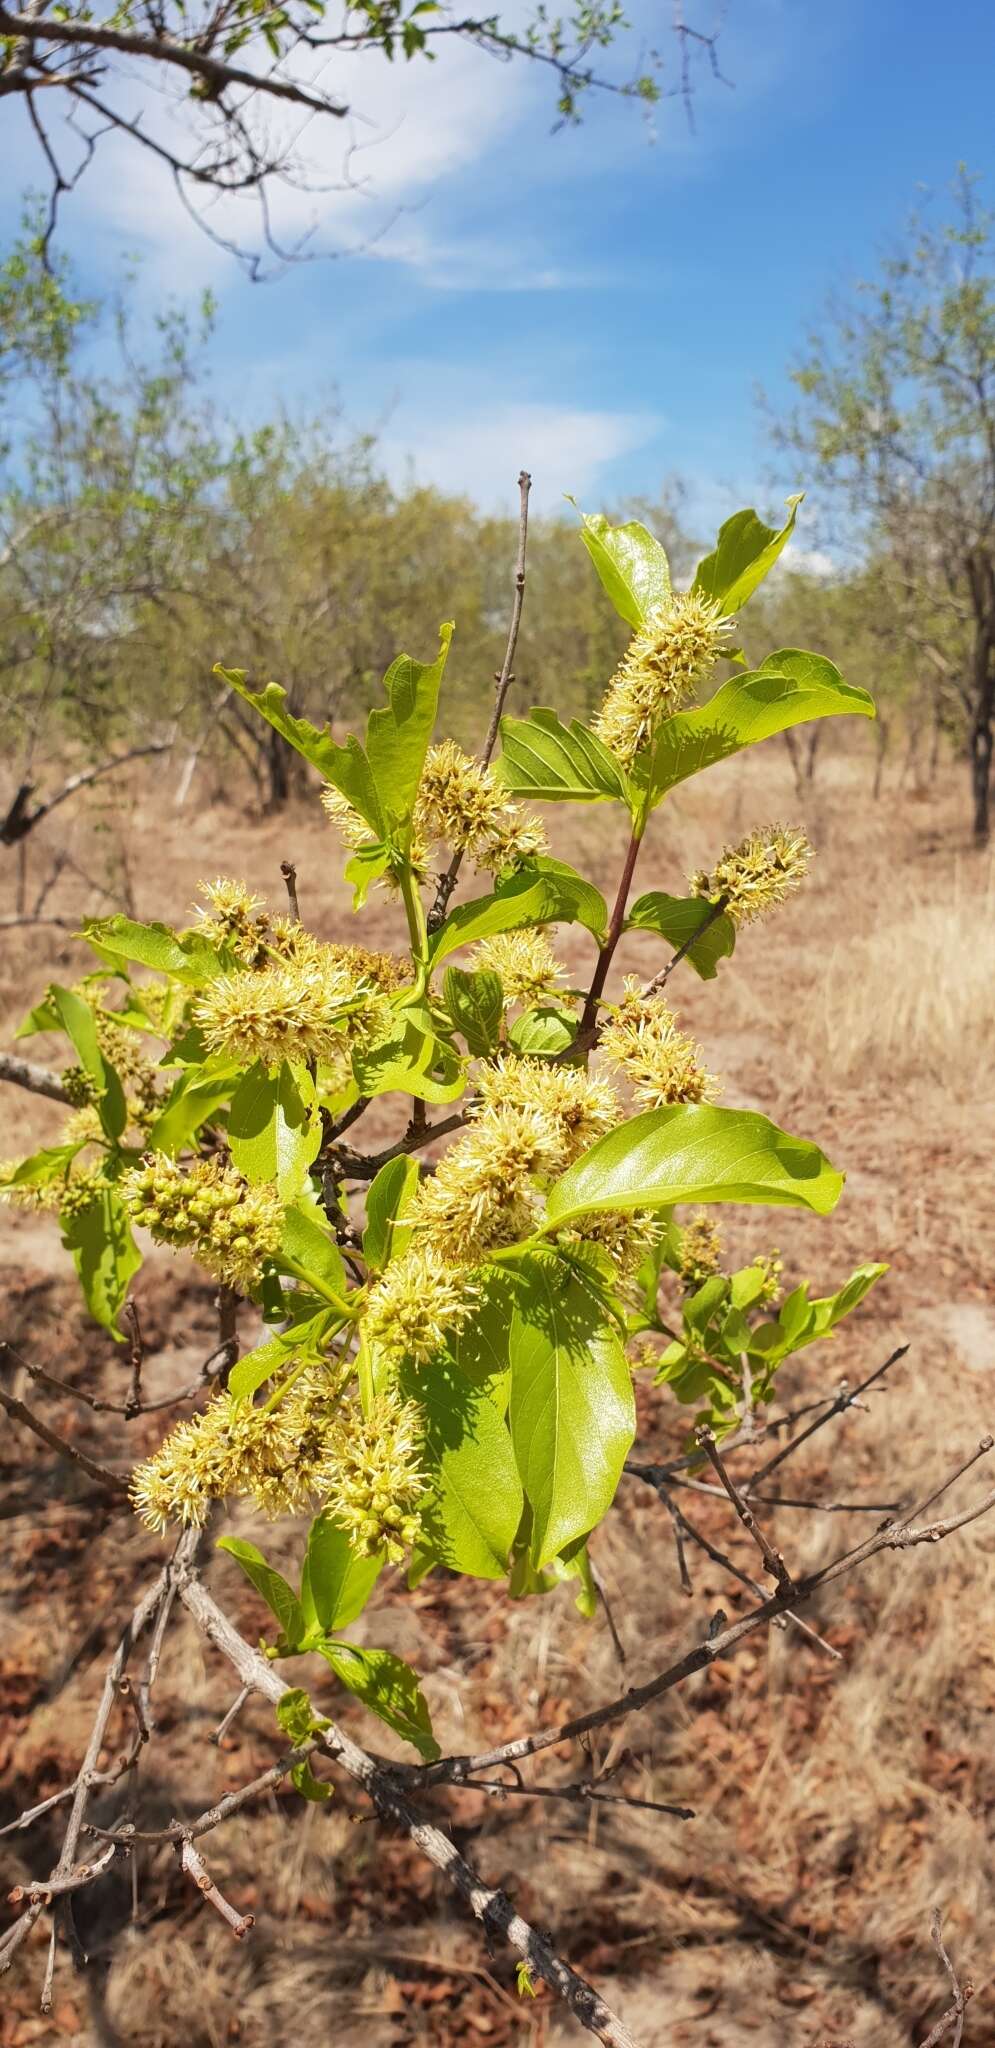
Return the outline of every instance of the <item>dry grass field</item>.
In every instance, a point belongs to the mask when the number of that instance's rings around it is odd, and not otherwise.
[[[884,1559],[819,1598],[808,1618],[841,1654],[832,1662],[793,1630],[774,1631],[664,1700],[594,1752],[601,1765],[629,1746],[640,1763],[626,1781],[646,1797],[687,1802],[696,1819],[439,1792],[434,1803],[455,1837],[617,2007],[644,2048],[914,2048],[948,2002],[928,1936],[933,1904],[976,1995],[967,2017],[967,2048],[995,2045],[995,1517],[942,1545]],[[790,1468],[799,1496],[887,1502],[923,1493],[995,1423],[995,1116],[995,884],[991,861],[968,846],[964,771],[944,767],[932,792],[871,795],[871,753],[832,751],[828,740],[815,783],[800,800],[778,743],[704,776],[658,813],[639,883],[680,892],[684,876],[753,823],[798,818],[819,852],[808,888],[768,926],[748,930],[716,981],[678,980],[677,1008],[702,1041],[729,1103],[756,1107],[821,1145],[849,1177],[835,1217],[726,1210],[726,1241],[745,1254],[778,1243],[789,1274],[835,1288],[861,1258],[889,1261],[888,1276],[835,1339],[807,1353],[783,1392],[794,1403],[863,1375],[903,1341],[909,1356],[865,1405],[819,1432]],[[210,1838],[210,1863],[231,1898],[257,1918],[250,1940],[237,1945],[163,1851],[86,1894],[85,1938],[98,1960],[86,1979],[62,1962],[51,2019],[36,2011],[44,1943],[30,1943],[0,1991],[0,2048],[54,2041],[164,2048],[399,2048],[419,2043],[555,2048],[581,2037],[545,1997],[521,2003],[507,1956],[490,1953],[426,1864],[362,1813],[344,1784],[326,1807],[305,1806],[289,1788]],[[412,1596],[388,1573],[358,1629],[418,1665],[445,1748],[477,1746],[646,1678],[702,1633],[719,1603],[733,1617],[751,1600],[719,1567],[692,1553],[693,1599],[681,1594],[670,1522],[650,1488],[627,1477],[595,1549],[625,1652],[624,1672],[604,1620],[582,1621],[567,1589],[517,1607],[495,1586],[431,1578]],[[6,1500],[0,1646],[0,1824],[68,1781],[83,1747],[109,1642],[160,1546],[126,1516],[80,1505],[83,1488],[36,1441],[7,1425],[0,1457]],[[281,858],[296,861],[304,919],[330,937],[348,920],[336,845],[316,803],[261,820],[203,774],[181,812],[161,775],[66,806],[31,843],[27,896],[33,902],[57,853],[70,855],[44,909],[66,917],[112,900],[142,917],[181,918],[199,877],[236,873],[279,904]],[[251,1705],[217,1747],[207,1738],[233,1696],[221,1664],[181,1621],[170,1636],[157,1697],[160,1734],[133,1790],[146,1827],[204,1806],[276,1755],[269,1711]],[[3,1335],[71,1382],[106,1389],[125,1375],[120,1354],[80,1311],[49,1218],[2,1212]],[[168,1391],[211,1346],[210,1289],[179,1261],[156,1254],[136,1283],[150,1342],[148,1393]],[[41,925],[1,934],[0,1043],[7,1046],[34,990],[83,971],[86,955],[63,928]],[[769,1523],[788,1560],[808,1568],[868,1531],[867,1517],[783,1509]],[[51,1421],[121,1464],[155,1441],[154,1417],[129,1426],[53,1400]],[[58,1130],[59,1107],[5,1088],[2,1153],[21,1153]],[[609,815],[592,811],[556,849],[608,885],[616,852]],[[57,1831],[47,1823],[2,1839],[4,1885],[49,1870]],[[641,1453],[676,1451],[687,1420],[664,1389],[641,1399]],[[233,1566],[217,1557],[210,1580],[254,1639],[264,1616]],[[719,1502],[702,1499],[701,1525],[748,1571],[749,1542]],[[653,939],[629,937],[621,967],[651,967]],[[370,944],[388,936],[393,913],[381,904],[364,914]],[[277,1561],[294,1556],[295,1532],[279,1524],[265,1541]],[[372,1730],[351,1702],[341,1718],[367,1740]],[[549,1768],[567,1779],[579,1760],[564,1751]],[[591,941],[568,935],[579,975]]]

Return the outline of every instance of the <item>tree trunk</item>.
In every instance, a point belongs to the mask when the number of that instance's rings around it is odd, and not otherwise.
[[[974,812],[973,819],[975,842],[980,845],[987,844],[990,834],[990,800],[995,718],[995,561],[988,547],[979,545],[969,557],[968,569],[975,620],[973,660],[973,710],[970,740],[970,765]]]

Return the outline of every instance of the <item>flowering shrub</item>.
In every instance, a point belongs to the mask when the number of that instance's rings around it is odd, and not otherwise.
[[[855,1306],[884,1268],[863,1266],[838,1294],[813,1301],[804,1285],[782,1297],[781,1262],[769,1247],[739,1271],[725,1272],[710,1205],[726,1202],[832,1210],[843,1180],[818,1149],[752,1112],[717,1104],[718,1086],[669,1004],[674,969],[712,979],[734,950],[738,925],[771,912],[803,879],[811,851],[799,830],[756,828],[675,894],[631,892],[651,813],[687,777],[803,720],[874,710],[822,655],[782,649],[750,672],[735,645],[735,618],[783,548],[795,519],[776,533],[747,511],[728,521],[688,592],[672,591],[665,552],[643,527],[586,518],[581,537],[632,640],[590,729],[543,709],[501,721],[501,753],[493,763],[432,739],[452,628],[444,625],[435,661],[396,660],[364,734],[341,743],[293,714],[276,684],[257,692],[237,670],[219,672],[321,775],[323,804],[344,845],[358,913],[374,885],[396,892],[408,921],[405,957],[322,940],[230,879],[205,884],[197,923],[180,930],[114,915],[85,927],[99,966],[75,988],[51,987],[23,1031],[62,1030],[74,1050],[63,1083],[71,1109],[60,1144],[3,1170],[7,1196],[56,1210],[91,1312],[113,1337],[141,1256],[133,1229],[193,1254],[222,1287],[255,1304],[271,1332],[132,1475],[133,1506],[153,1529],[205,1523],[214,1502],[247,1496],[266,1514],[312,1515],[296,1592],[249,1542],[222,1539],[271,1607],[279,1630],[270,1655],[322,1654],[340,1680],[429,1757],[435,1746],[416,1676],[393,1655],[342,1642],[383,1568],[405,1566],[412,1584],[434,1568],[507,1582],[517,1597],[575,1578],[582,1608],[593,1600],[587,1542],[611,1504],[635,1431],[633,1372],[651,1372],[721,1438],[772,1398],[778,1368]],[[631,833],[614,904],[554,853],[532,804],[612,804],[628,814]],[[406,1096],[410,1118],[399,1139],[374,1156],[353,1150],[351,1133],[371,1101]],[[605,993],[618,940],[633,929],[663,944],[652,978]],[[590,935],[594,962],[586,991],[573,989],[552,941],[564,923]],[[450,908],[463,857],[491,886]],[[693,702],[723,660],[732,674],[705,702]]]

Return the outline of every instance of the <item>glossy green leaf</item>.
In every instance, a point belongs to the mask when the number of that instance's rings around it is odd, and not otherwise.
[[[353,1053],[353,1071],[362,1095],[373,1097],[390,1092],[402,1092],[427,1102],[442,1103],[453,1101],[465,1091],[466,1067],[453,1048],[419,1026],[410,1015],[401,1014],[395,1032],[381,1044],[367,1051]]]
[[[236,1362],[229,1376],[228,1390],[233,1399],[241,1400],[251,1396],[257,1389],[300,1357],[309,1354],[317,1358],[321,1352],[323,1339],[336,1320],[334,1310],[326,1305],[313,1314],[276,1333]]]
[[[631,1377],[616,1326],[609,1321],[599,1295],[578,1269],[551,1253],[536,1252],[521,1261],[511,1335],[512,1378],[509,1416],[516,1461],[532,1511],[532,1560],[537,1571],[597,1524],[611,1503],[635,1430],[635,1408]]]
[[[799,723],[842,714],[875,715],[873,700],[865,691],[846,684],[833,664],[822,657],[798,650],[783,650],[768,657],[758,670],[731,678],[706,704],[668,718],[659,729],[648,765],[651,802],[656,802],[670,789],[709,766]]]
[[[542,878],[547,882],[551,906],[550,916],[555,921],[581,923],[601,944],[607,935],[608,911],[605,899],[597,888],[568,864],[545,854],[534,858],[522,874]],[[497,884],[497,896],[505,894],[514,885],[511,879]]]
[[[437,1560],[449,1569],[481,1578],[503,1579],[521,1516],[523,1492],[507,1427],[486,1386],[473,1383],[457,1364],[438,1359],[426,1368],[402,1367],[401,1392],[417,1403],[422,1413],[425,1437],[424,1465],[430,1488],[419,1509],[428,1542]]]
[[[732,955],[735,946],[736,930],[732,920],[725,912],[710,920],[711,905],[699,897],[677,898],[658,892],[650,892],[638,898],[632,906],[624,929],[652,931],[662,936],[675,951],[680,950],[700,927],[705,927],[699,939],[693,940],[685,957],[703,980],[715,978],[720,959]]]
[[[239,1069],[233,1068],[216,1073],[202,1073],[194,1066],[180,1073],[162,1109],[148,1131],[147,1144],[150,1149],[173,1158],[185,1149],[198,1131],[229,1103],[236,1083]]]
[[[509,1040],[517,1052],[535,1057],[556,1057],[566,1051],[576,1036],[578,1021],[576,1013],[554,1004],[544,1004],[528,1009],[516,1020],[509,1032]]]
[[[412,1230],[404,1221],[413,1204],[419,1181],[419,1163],[409,1155],[400,1155],[386,1163],[378,1172],[369,1188],[366,1205],[366,1225],[363,1236],[363,1253],[370,1269],[378,1273],[405,1250],[411,1238]]]
[[[366,738],[366,752],[384,819],[395,831],[399,825],[410,827],[412,810],[436,717],[439,692],[453,631],[451,621],[440,627],[440,651],[433,664],[422,664],[403,654],[393,662],[384,679],[387,705],[374,708],[369,715]]]
[[[51,1003],[62,1029],[73,1044],[81,1066],[93,1082],[97,1093],[96,1105],[105,1134],[113,1141],[121,1137],[127,1122],[127,1110],[121,1081],[114,1067],[100,1050],[95,1016],[88,1003],[72,990],[56,986],[50,990]]]
[[[272,681],[261,692],[251,688],[243,671],[218,666],[213,672],[226,682],[272,726],[288,743],[314,766],[323,779],[337,788],[369,826],[374,837],[383,838],[385,831],[385,822],[369,760],[354,734],[349,736],[344,746],[337,743],[328,729],[320,730],[304,718],[296,717],[287,710],[287,691]]]
[[[300,1194],[321,1144],[321,1119],[317,1107],[313,1082],[303,1069],[293,1070],[286,1061],[273,1076],[257,1061],[243,1077],[231,1103],[228,1128],[230,1151],[235,1166],[252,1184],[275,1183],[284,1200],[291,1202]]]
[[[115,1189],[108,1183],[82,1212],[62,1219],[62,1243],[71,1252],[90,1315],[118,1341],[125,1341],[116,1320],[126,1298],[131,1279],[142,1263],[142,1256],[134,1240],[127,1211]]]
[[[580,802],[627,801],[627,780],[622,766],[589,729],[576,719],[565,727],[555,710],[539,707],[525,719],[503,717],[500,726],[502,752],[494,768],[500,783],[513,795],[538,801],[575,801]]]
[[[405,1740],[411,1743],[426,1762],[435,1761],[441,1753],[432,1732],[430,1716],[416,1675],[406,1663],[389,1651],[355,1646],[350,1644],[326,1642],[320,1646],[320,1652],[343,1684],[388,1726]]]
[[[358,1617],[366,1605],[383,1565],[383,1556],[366,1557],[356,1554],[344,1530],[336,1524],[329,1513],[321,1513],[311,1523],[302,1575],[300,1602],[307,1629],[326,1633],[346,1626]]]
[[[297,1200],[286,1208],[279,1251],[300,1266],[316,1281],[326,1283],[341,1294],[347,1285],[343,1259],[324,1212],[312,1193],[309,1185],[305,1185]]]
[[[766,525],[752,508],[738,512],[722,525],[715,550],[700,562],[692,587],[718,602],[727,614],[737,613],[773,567],[793,532],[798,506],[803,500],[800,494],[787,499],[789,518],[780,532]]]
[[[488,970],[471,972],[451,967],[445,970],[443,987],[446,1008],[455,1028],[462,1034],[470,1054],[475,1057],[486,1057],[495,1050],[499,1041],[504,1006],[502,985],[498,974]]]
[[[451,1335],[448,1341],[449,1354],[462,1375],[472,1386],[481,1390],[501,1415],[506,1411],[510,1386],[510,1351],[515,1302],[515,1284],[505,1268],[493,1267],[485,1269],[480,1281],[480,1291],[473,1315],[460,1331]]]
[[[390,863],[390,852],[382,841],[376,840],[358,849],[347,862],[344,872],[345,881],[353,888],[353,909],[358,910],[364,906],[370,886],[385,874]]]
[[[273,1613],[290,1649],[296,1649],[303,1642],[306,1632],[301,1604],[288,1583],[276,1569],[270,1566],[256,1546],[245,1540],[232,1537],[219,1538],[217,1547],[233,1557]]]
[[[782,1304],[777,1318],[760,1326],[752,1338],[756,1347],[768,1363],[775,1363],[829,1334],[841,1320],[855,1309],[888,1269],[886,1264],[873,1263],[860,1266],[841,1289],[833,1295],[810,1300],[807,1284],[800,1285]]]
[[[759,1113],[705,1105],[673,1105],[636,1116],[597,1141],[554,1185],[548,1196],[545,1229],[558,1228],[579,1216],[605,1208],[627,1210],[684,1203],[731,1202],[803,1207],[821,1215],[829,1213],[839,1198],[844,1181],[815,1144],[788,1135]]]
[[[121,915],[104,919],[83,921],[83,936],[111,960],[128,960],[194,985],[198,985],[215,977],[224,970],[225,962],[217,950],[196,930],[180,933],[160,922],[144,924]]]
[[[597,891],[564,864],[551,862],[537,863],[499,885],[493,894],[460,906],[451,912],[430,943],[433,963],[438,964],[454,950],[498,933],[553,922],[580,922],[598,914],[597,905],[605,906]]]
[[[43,1149],[29,1156],[0,1174],[0,1188],[11,1188],[31,1186],[40,1187],[49,1185],[66,1174],[81,1145],[64,1145],[57,1147]]]
[[[596,569],[601,582],[616,611],[634,630],[641,626],[647,614],[664,602],[669,595],[671,586],[668,559],[662,546],[640,522],[614,526],[602,515],[584,515],[581,536]]]

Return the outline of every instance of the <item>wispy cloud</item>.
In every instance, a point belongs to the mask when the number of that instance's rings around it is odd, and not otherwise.
[[[608,466],[658,437],[662,422],[653,415],[509,400],[485,405],[468,395],[464,400],[448,398],[436,416],[426,417],[423,401],[400,402],[384,428],[380,451],[391,479],[400,484],[412,480],[471,496],[486,509],[506,511],[513,500],[519,468],[529,468],[534,477],[534,506],[539,511],[561,511],[566,493],[589,497],[601,487]]]

